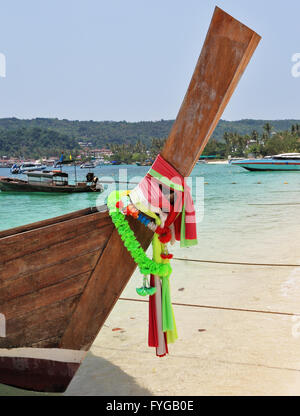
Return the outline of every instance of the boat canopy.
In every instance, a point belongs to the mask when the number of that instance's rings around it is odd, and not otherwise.
[[[300,153],[285,153],[287,154],[282,154],[276,155],[270,158],[276,159],[280,159],[283,160],[281,159],[287,160],[291,159],[295,160],[296,159],[300,159]]]
[[[58,171],[42,171],[44,172],[37,171],[33,171],[31,172],[27,172],[26,174],[28,177],[29,178],[37,177],[42,178],[49,178],[60,177],[67,178],[68,176],[68,174],[64,172]]]

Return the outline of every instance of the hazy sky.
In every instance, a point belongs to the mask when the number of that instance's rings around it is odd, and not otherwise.
[[[0,1],[0,52],[6,56],[6,78],[0,77],[0,117],[17,117],[21,118],[52,117],[83,120],[125,120],[130,121],[172,119],[176,116],[187,88],[202,46],[216,4],[259,33],[263,39],[224,114],[222,119],[233,120],[245,118],[275,119],[290,118],[300,119],[300,79],[292,76],[292,56],[300,51],[300,0],[214,0],[12,0]]]

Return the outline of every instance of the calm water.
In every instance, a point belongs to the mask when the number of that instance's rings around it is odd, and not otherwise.
[[[198,226],[199,242],[199,248],[191,249],[187,255],[199,258],[216,258],[246,260],[253,257],[278,259],[278,253],[283,254],[281,242],[292,234],[297,236],[300,207],[300,172],[248,172],[240,168],[227,165],[197,165],[192,174],[195,185],[196,177],[204,178],[199,183],[198,190],[200,194],[204,188],[204,218]],[[91,206],[95,206],[99,194],[93,193],[71,194],[21,193],[0,192],[0,230],[6,229],[60,215]],[[95,174],[100,178],[112,178],[123,180],[127,177],[119,177],[119,167],[103,166],[95,169]],[[122,170],[127,169],[128,180],[144,175],[148,171],[148,167],[122,166]],[[88,171],[77,169],[77,177],[83,179]],[[296,253],[289,250],[283,255],[291,260]],[[8,169],[0,169],[0,176],[10,176]],[[74,168],[67,168],[72,181],[74,173]],[[124,190],[124,185],[119,186]]]
[[[248,172],[242,169],[228,165],[197,165],[192,174],[193,178],[199,177],[204,179],[200,182],[198,192],[204,190],[204,218],[198,226],[199,245],[195,248],[182,250],[176,249],[175,254],[182,257],[186,256],[195,259],[225,261],[245,261],[261,263],[299,263],[300,253],[299,223],[300,217],[300,172]],[[20,193],[0,192],[0,230],[6,229],[60,215],[87,207],[95,206],[98,195],[94,193],[63,195],[56,194]],[[104,166],[95,169],[95,173],[100,179],[104,177],[119,179],[119,167]],[[128,179],[143,175],[148,171],[148,167],[137,167],[129,166],[128,171]],[[0,385],[0,395],[32,394],[8,387]],[[9,169],[0,169],[0,176],[9,176]],[[83,179],[87,171],[78,169],[77,174]],[[73,171],[70,167],[69,174],[73,176]]]

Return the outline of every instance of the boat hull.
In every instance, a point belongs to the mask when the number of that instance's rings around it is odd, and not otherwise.
[[[81,363],[86,353],[79,351],[72,351],[60,349],[18,348],[20,349],[0,350],[0,383],[9,385],[27,390],[46,392],[64,392],[73,378]]]
[[[36,192],[59,193],[74,193],[91,192],[95,192],[89,185],[84,186],[74,186],[70,185],[66,186],[62,186],[40,185],[42,184],[33,185],[21,180],[6,180],[9,178],[0,178],[0,190],[6,192]]]
[[[233,166],[237,166],[245,169],[249,171],[300,171],[300,161],[281,161],[283,162],[275,161],[270,162],[264,161],[253,161],[249,162],[232,162],[231,165]]]
[[[66,389],[133,272],[136,266],[124,245],[120,243],[120,251],[116,254],[119,237],[105,206],[100,208],[86,209],[51,219],[0,232],[0,383],[35,391],[62,392]],[[153,234],[139,222],[129,219],[132,228],[145,250],[149,245]],[[92,317],[87,313],[80,313],[86,306],[91,312]],[[114,261],[116,257],[123,259],[115,265]],[[75,332],[80,328],[81,337]],[[111,249],[115,252],[115,257],[111,253]],[[75,333],[75,338],[69,335]]]

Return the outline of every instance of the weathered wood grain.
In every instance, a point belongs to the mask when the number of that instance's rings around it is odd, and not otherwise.
[[[87,215],[98,212],[98,210],[95,206],[90,208],[87,208],[73,212],[60,216],[40,221],[9,229],[0,231],[0,238],[2,238],[13,235],[30,231],[50,225],[76,218],[81,218]],[[99,212],[99,215],[104,216],[102,217],[108,216],[105,207],[99,207],[99,210],[105,212]]]
[[[28,275],[24,275],[13,280],[10,279],[2,281],[0,288],[0,305],[10,300],[36,291],[64,280],[93,270],[99,257],[99,249],[96,247],[94,251],[86,254],[81,254],[71,259],[67,259],[62,262],[46,268],[33,272]]]
[[[80,218],[69,220],[27,232],[7,237],[0,239],[0,264],[5,263],[13,259],[20,258],[27,254],[37,252],[62,241],[65,242],[81,235],[85,235],[92,231],[97,230],[101,231],[101,228],[111,224],[110,218],[102,215],[98,213],[99,214],[93,214]]]
[[[29,314],[38,309],[46,307],[63,300],[81,294],[90,276],[90,272],[88,272],[83,274],[79,275],[42,289],[20,297],[12,299],[11,300],[0,305],[0,313],[4,314],[6,321]],[[43,321],[41,320],[39,325],[43,326]]]
[[[222,10],[216,7],[210,27],[201,53],[188,89],[180,110],[161,155],[177,170],[185,177],[189,176],[195,164],[199,158],[212,134],[250,59],[261,38],[253,31]]]
[[[37,342],[32,343],[31,346],[33,348],[58,348],[60,343],[61,337],[62,336],[55,336],[53,337],[47,338]],[[48,337],[48,334],[47,335]]]
[[[91,277],[66,330],[60,345],[61,348],[80,349],[88,350],[99,331],[126,285],[136,266],[131,256],[120,239],[116,229],[112,235]],[[139,241],[144,249],[148,247],[152,238],[153,234],[137,221],[130,219],[129,222],[131,227],[139,237]]]
[[[9,348],[22,346],[23,347],[30,347],[37,346],[41,347],[42,343],[54,344],[57,346],[60,338],[64,331],[80,297],[80,292],[79,294],[63,300],[32,311],[22,316],[7,320],[6,327],[7,334],[6,338],[0,338],[0,348]]]
[[[113,225],[108,225],[99,230],[95,229],[87,234],[78,236],[69,241],[61,242],[45,248],[44,250],[28,254],[20,258],[14,259],[0,264],[0,282],[9,279],[15,279],[20,275],[29,275],[37,271],[59,263],[71,258],[77,257],[79,253],[88,253],[98,249],[100,254],[102,249],[106,244],[113,230]]]

